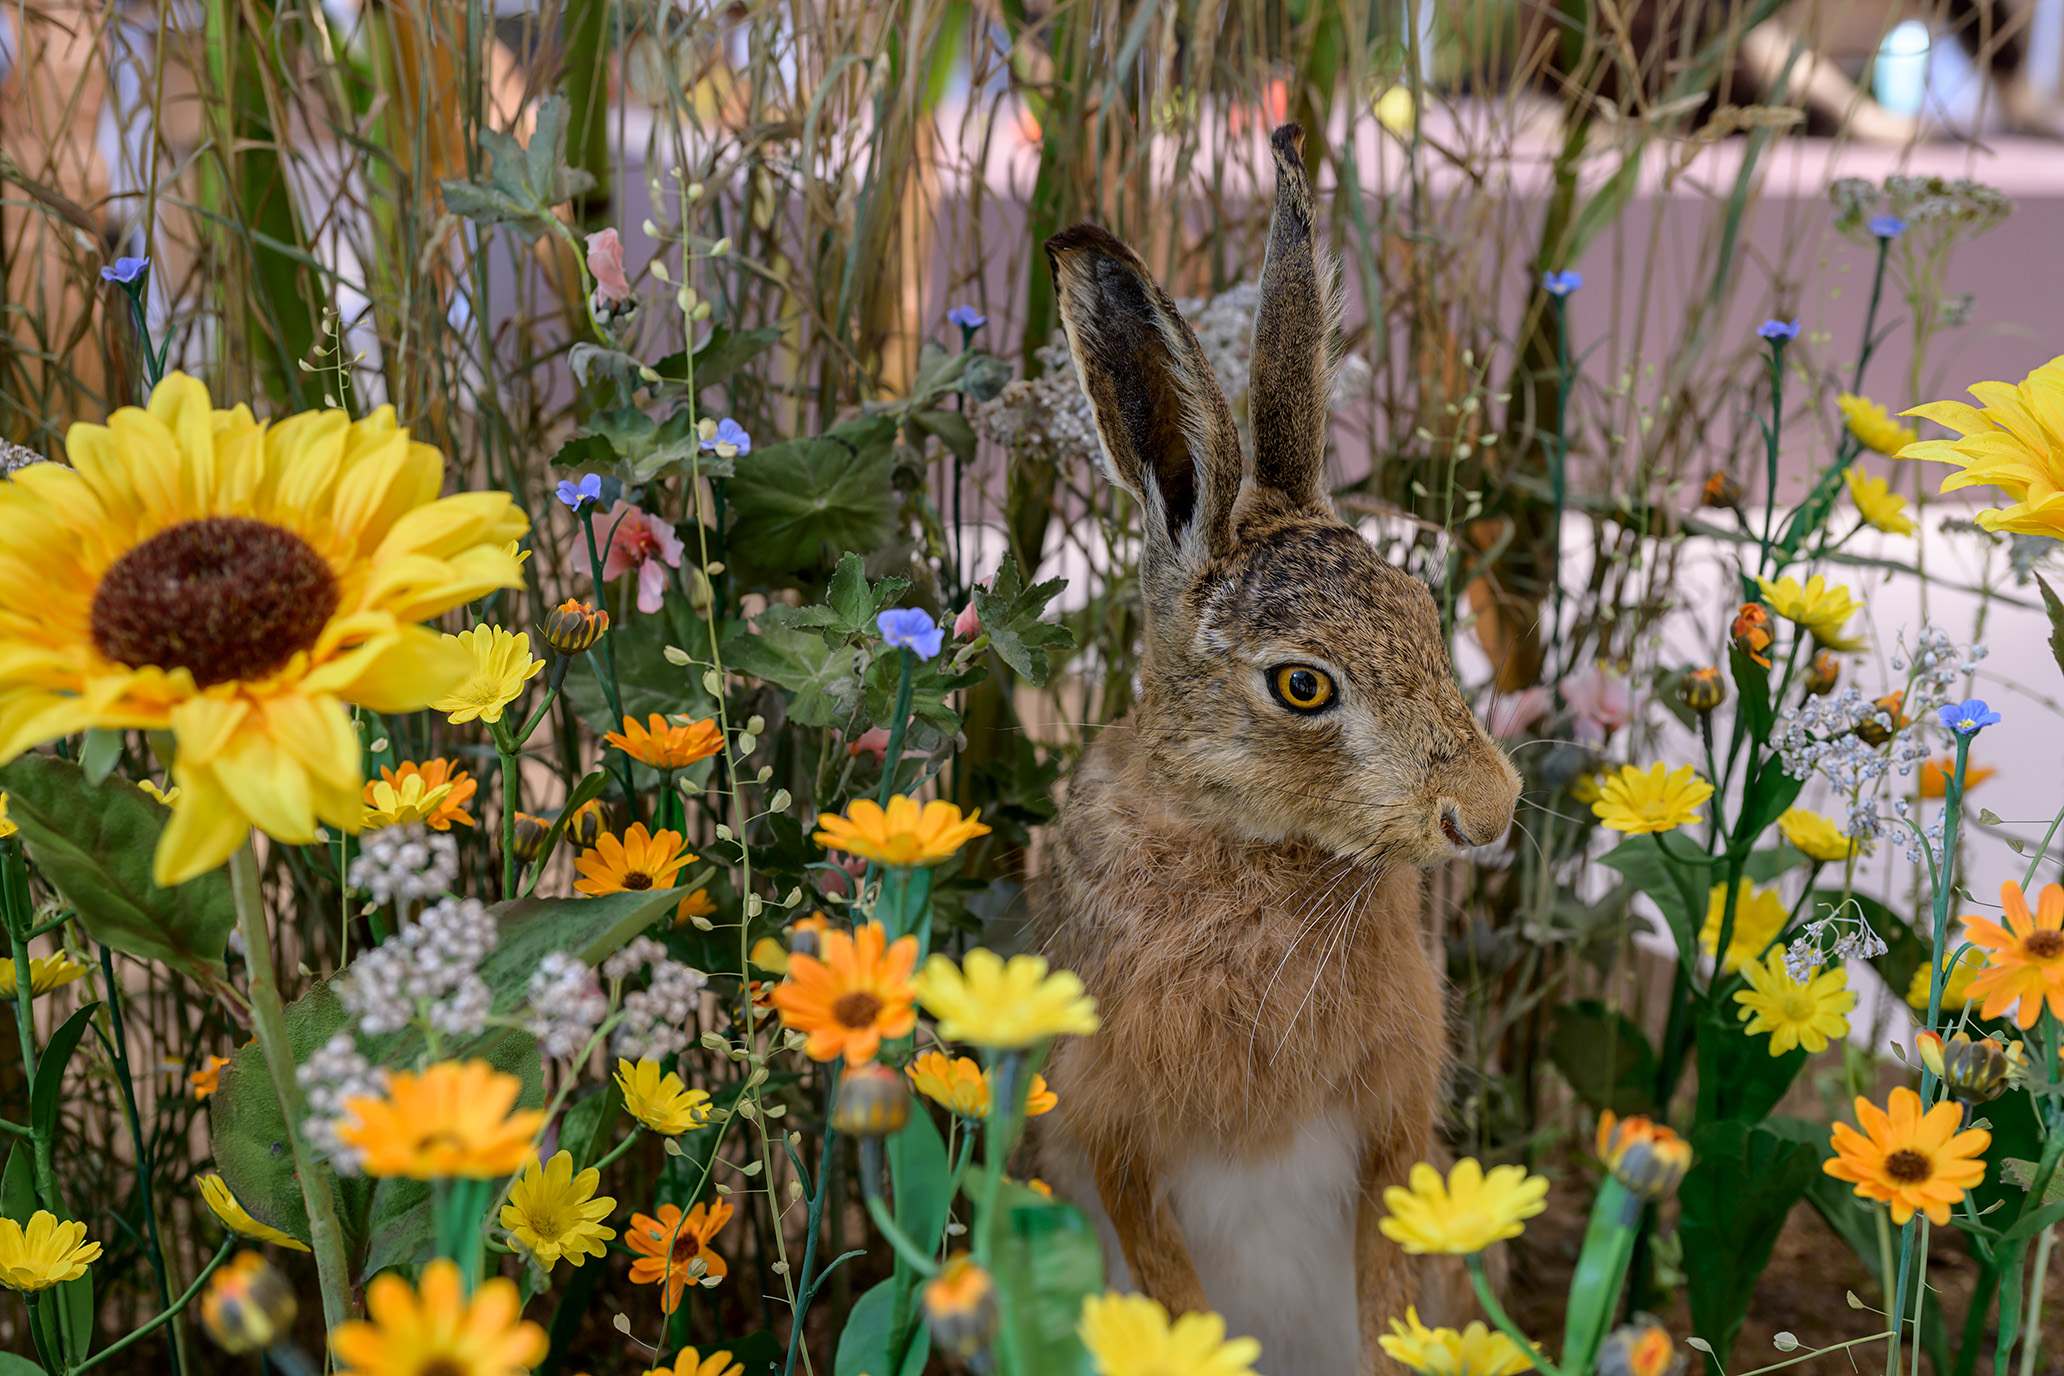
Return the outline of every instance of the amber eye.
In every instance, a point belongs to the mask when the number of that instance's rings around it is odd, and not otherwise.
[[[1334,697],[1334,686],[1331,677],[1323,671],[1307,665],[1292,664],[1277,667],[1271,674],[1271,686],[1276,697],[1286,706],[1301,712],[1315,712],[1326,706]]]

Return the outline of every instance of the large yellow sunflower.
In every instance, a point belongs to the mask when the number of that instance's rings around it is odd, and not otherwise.
[[[387,406],[356,422],[341,411],[309,412],[266,426],[243,407],[217,411],[200,381],[175,372],[157,386],[147,409],[121,408],[104,425],[73,425],[66,439],[72,465],[34,464],[0,486],[0,584],[16,594],[0,601],[0,763],[46,741],[96,727],[170,731],[178,746],[172,773],[180,791],[154,857],[155,882],[171,886],[221,865],[255,826],[285,843],[313,843],[320,822],[353,832],[360,826],[360,752],[348,705],[394,714],[422,709],[470,672],[470,656],[419,623],[498,588],[520,585],[517,561],[502,548],[527,530],[528,520],[504,492],[474,492],[439,498],[445,462],[433,447],[412,441]]]
[[[1951,463],[1964,470],[1945,479],[1942,491],[1985,485],[1997,486],[2014,500],[2010,507],[1980,511],[1976,518],[1981,527],[1997,532],[2064,536],[2064,355],[2035,369],[2019,384],[1996,381],[1978,382],[1968,389],[1981,405],[1948,400],[1925,404],[1901,414],[1932,420],[1960,434],[1961,438],[1919,441],[1902,448],[1896,457]]]

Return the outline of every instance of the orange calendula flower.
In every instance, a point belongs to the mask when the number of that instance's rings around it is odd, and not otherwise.
[[[1759,603],[1747,603],[1740,607],[1730,629],[1730,637],[1734,646],[1755,663],[1765,668],[1772,666],[1766,653],[1773,642],[1768,610]]]
[[[1954,774],[1954,755],[1946,755],[1923,761],[1919,767],[1918,789],[1921,798],[1940,799],[1946,796],[1947,781]],[[1998,772],[1997,768],[1978,765],[1967,760],[1963,787],[1967,792]]]
[[[1904,1086],[1893,1089],[1884,1111],[1859,1096],[1854,1104],[1861,1132],[1842,1123],[1834,1124],[1831,1141],[1836,1155],[1823,1164],[1826,1174],[1853,1184],[1857,1196],[1889,1202],[1894,1223],[1904,1225],[1918,1210],[1938,1226],[1948,1225],[1952,1207],[1983,1179],[1985,1166],[1980,1158],[1990,1144],[1990,1133],[1979,1128],[1958,1132],[1964,1114],[1961,1105],[1945,1100],[1923,1114],[1919,1095]]]
[[[872,1060],[882,1040],[905,1036],[915,1027],[914,992],[909,982],[919,950],[915,936],[905,936],[890,944],[880,923],[870,922],[853,934],[828,929],[821,936],[822,958],[794,952],[789,955],[789,979],[771,995],[787,1026],[807,1032],[806,1053],[817,1061],[830,1061],[842,1056],[855,1064]]]
[[[640,891],[670,887],[679,871],[699,858],[686,852],[682,834],[667,829],[652,835],[642,823],[633,824],[620,838],[612,834],[601,835],[594,848],[579,856],[574,864],[580,877],[575,886],[579,892],[593,896],[626,891]]]
[[[989,833],[991,829],[979,821],[979,811],[964,818],[956,805],[936,798],[920,807],[914,799],[896,794],[885,809],[866,797],[851,802],[845,815],[819,814],[820,829],[812,837],[822,846],[847,852],[888,867],[935,866],[951,856],[970,840]]]
[[[343,1102],[347,1117],[337,1130],[338,1138],[361,1154],[363,1172],[372,1177],[405,1176],[420,1180],[447,1178],[490,1179],[508,1175],[522,1168],[533,1155],[532,1144],[546,1117],[545,1112],[515,1108],[523,1084],[516,1076],[500,1072],[484,1059],[433,1064],[420,1073],[393,1072],[383,1098],[353,1097]]]
[[[207,1056],[203,1066],[188,1076],[190,1086],[196,1099],[206,1099],[218,1091],[221,1069],[230,1064],[229,1058],[211,1054]]]
[[[976,1061],[968,1057],[950,1058],[935,1050],[919,1056],[905,1069],[914,1089],[961,1117],[973,1119],[987,1118],[992,1102],[990,1077]],[[1028,1086],[1025,1107],[1027,1117],[1042,1115],[1057,1106],[1058,1100],[1042,1075],[1034,1073]]]
[[[630,717],[623,718],[623,731],[606,733],[604,740],[635,759],[657,769],[682,768],[714,755],[722,748],[722,737],[713,718],[682,725],[671,724],[660,714],[651,714],[648,726],[641,727]]]
[[[630,1279],[637,1284],[665,1283],[664,1308],[669,1314],[678,1308],[682,1289],[692,1281],[723,1278],[729,1271],[723,1258],[708,1247],[710,1242],[732,1217],[733,1205],[721,1199],[710,1205],[697,1203],[684,1215],[677,1205],[662,1205],[656,1217],[635,1212],[624,1240],[639,1257],[631,1266]],[[699,1273],[694,1265],[698,1260],[703,1264]]]
[[[697,918],[708,918],[718,910],[707,888],[698,888],[683,897],[677,905],[674,922],[677,927]]]
[[[457,769],[451,760],[437,758],[420,763],[404,762],[397,768],[381,767],[382,780],[400,791],[406,778],[417,777],[422,779],[426,796],[434,796],[438,789],[449,786],[432,810],[422,818],[423,824],[436,831],[448,831],[455,821],[471,828],[476,825],[475,819],[466,811],[466,804],[476,795],[478,784],[465,771]],[[370,806],[375,804],[374,784],[370,782],[364,788],[364,801]]]
[[[2037,910],[2031,913],[2021,886],[2009,880],[2000,888],[2006,926],[1972,915],[1964,916],[1969,941],[1989,952],[1986,968],[1973,977],[1968,997],[1982,1000],[1981,1017],[1996,1018],[2018,1000],[2016,1019],[2023,1028],[2035,1025],[2046,1002],[2052,1012],[2064,1018],[2064,929],[2064,887],[2051,883],[2040,892]]]
[[[546,1357],[550,1343],[543,1327],[521,1318],[522,1299],[514,1282],[501,1276],[484,1281],[469,1297],[457,1264],[441,1257],[424,1266],[419,1286],[413,1287],[393,1271],[375,1277],[366,1290],[367,1320],[342,1323],[331,1333],[331,1346],[344,1376],[521,1376]]]

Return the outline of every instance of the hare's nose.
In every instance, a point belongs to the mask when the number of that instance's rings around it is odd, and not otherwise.
[[[1451,805],[1442,808],[1440,824],[1444,837],[1453,845],[1459,849],[1467,849],[1476,844],[1463,829],[1457,808]]]
[[[1468,849],[1493,844],[1504,835],[1511,822],[1512,812],[1510,806],[1500,808],[1492,806],[1479,807],[1471,811],[1456,803],[1444,801],[1440,814],[1440,828],[1446,840],[1459,849]]]

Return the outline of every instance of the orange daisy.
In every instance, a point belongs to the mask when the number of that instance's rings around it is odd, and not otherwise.
[[[361,1153],[364,1173],[377,1178],[404,1176],[419,1180],[447,1178],[494,1179],[517,1172],[534,1154],[533,1143],[547,1116],[544,1111],[516,1108],[523,1082],[482,1059],[435,1063],[419,1073],[398,1071],[389,1074],[385,1097],[351,1097],[343,1102],[348,1119],[336,1129],[338,1138]]]
[[[1946,784],[1954,769],[1954,755],[1947,755],[1933,759],[1923,760],[1919,767],[1919,795],[1927,799],[1940,799],[1946,797]],[[1996,768],[1976,765],[1967,761],[1964,786],[1967,792],[1998,772]]]
[[[915,936],[906,936],[888,944],[882,924],[872,921],[853,934],[829,929],[820,935],[821,958],[792,951],[788,960],[789,980],[774,992],[773,1001],[782,1013],[785,1025],[808,1033],[805,1052],[816,1061],[831,1061],[842,1055],[855,1064],[872,1060],[882,1040],[905,1036],[915,1027],[914,994],[909,982],[919,951]]]
[[[424,824],[437,831],[449,831],[454,821],[470,827],[477,825],[474,819],[464,808],[477,792],[477,782],[447,759],[437,758],[420,763],[404,762],[397,768],[381,767],[382,780],[399,791],[404,780],[413,777],[421,777],[426,795],[448,783],[450,790],[423,820]],[[370,806],[375,804],[374,783],[370,781],[364,786],[363,799]]]
[[[629,716],[624,717],[623,732],[608,732],[603,739],[636,760],[658,769],[677,769],[715,755],[722,748],[722,737],[713,718],[676,726],[659,714],[651,714],[648,726],[641,727]]]
[[[229,1058],[211,1054],[206,1057],[203,1067],[188,1074],[189,1084],[196,1099],[206,1099],[218,1091],[221,1070],[231,1063]]]
[[[1955,1101],[1944,1101],[1922,1114],[1920,1096],[1906,1087],[1893,1088],[1885,1111],[1859,1096],[1854,1105],[1862,1132],[1841,1123],[1834,1124],[1831,1139],[1836,1155],[1823,1164],[1826,1174],[1853,1184],[1857,1196],[1889,1202],[1894,1223],[1903,1225],[1919,1210],[1938,1226],[1949,1224],[1951,1208],[1985,1177],[1982,1156],[1991,1143],[1990,1133],[1979,1128],[1958,1132],[1964,1110]]]
[[[638,1284],[665,1283],[664,1309],[670,1314],[678,1307],[681,1290],[697,1277],[691,1276],[692,1263],[699,1258],[704,1263],[703,1277],[721,1279],[729,1272],[724,1259],[707,1246],[735,1212],[728,1201],[719,1200],[712,1204],[697,1203],[684,1215],[677,1205],[661,1205],[657,1217],[634,1212],[624,1240],[639,1257],[631,1266],[630,1280]]]
[[[2017,1021],[2024,1028],[2035,1025],[2046,1001],[2051,1011],[2064,1018],[2064,887],[2051,883],[2040,892],[2037,912],[2031,914],[2020,885],[2010,880],[2000,887],[2006,927],[1973,915],[1963,917],[1970,941],[1990,952],[1986,967],[1971,982],[1969,998],[1982,999],[1981,1017],[1997,1017],[2018,999]]]
[[[642,823],[635,823],[619,838],[613,834],[602,834],[593,849],[583,852],[574,863],[580,877],[575,886],[579,892],[593,896],[626,891],[639,891],[670,887],[679,871],[699,858],[686,852],[683,835],[666,828],[652,835]]]

